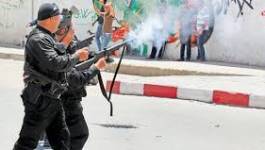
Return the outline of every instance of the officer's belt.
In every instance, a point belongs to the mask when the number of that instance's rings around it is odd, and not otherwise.
[[[27,70],[33,78],[33,79],[37,79],[36,80],[32,80],[31,82],[36,83],[38,83],[42,85],[46,85],[52,83],[50,84],[54,84],[63,89],[66,89],[67,85],[67,83],[59,83],[56,81],[42,74],[30,67],[28,68],[27,69]]]

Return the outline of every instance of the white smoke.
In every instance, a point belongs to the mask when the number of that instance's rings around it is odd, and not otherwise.
[[[176,27],[176,22],[178,15],[178,10],[169,5],[164,5],[162,6],[157,6],[157,9],[154,10],[150,13],[145,21],[139,24],[134,30],[129,33],[129,39],[133,39],[135,40],[133,46],[134,48],[138,47],[144,43],[148,42],[152,42],[155,47],[159,49],[160,49],[165,41],[166,41],[170,34],[175,33],[177,28]]]

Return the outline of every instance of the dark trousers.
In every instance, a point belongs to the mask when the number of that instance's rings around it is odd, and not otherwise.
[[[206,30],[200,35],[199,35],[197,39],[198,53],[197,59],[200,60],[204,61],[206,59],[205,56],[205,51],[204,44],[207,39],[208,35],[209,35],[209,31],[207,30]]]
[[[181,43],[180,52],[180,58],[181,60],[185,60],[185,56],[184,58],[185,52],[185,48],[187,48],[186,53],[186,60],[190,60],[191,58],[191,36],[189,36],[188,39],[188,41],[184,43]]]
[[[69,150],[70,137],[68,128],[67,128],[65,120],[64,111],[60,100],[41,95],[35,103],[31,103],[26,99],[22,99],[25,107],[25,114],[19,138],[16,143],[13,150],[34,150],[37,146],[39,140],[43,133],[46,132],[49,141],[53,150]]]
[[[166,47],[167,42],[163,43],[163,44],[159,51],[158,58],[162,58],[164,55]],[[151,53],[149,57],[149,58],[154,59],[156,56],[158,50],[157,49],[154,45],[152,48],[152,49]]]
[[[69,129],[70,133],[70,150],[82,150],[88,138],[89,134],[89,132],[88,127],[83,114],[83,110],[80,100],[81,102],[81,97],[80,99],[70,100],[64,100],[63,104],[65,111],[66,119],[66,123]]]

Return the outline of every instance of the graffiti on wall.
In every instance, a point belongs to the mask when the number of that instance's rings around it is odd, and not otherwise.
[[[120,19],[126,21],[131,27],[135,26],[139,23],[143,21],[145,15],[146,9],[144,6],[144,2],[141,0],[112,0],[108,1],[111,2],[115,10],[116,14],[119,14]],[[102,6],[102,4],[98,1],[100,0],[93,0],[93,6],[100,10]],[[147,3],[146,1],[145,3]]]
[[[181,8],[185,3],[183,2],[188,1],[192,2],[196,0],[155,0],[151,1],[141,0],[111,0],[115,8],[115,11],[117,11],[121,14],[119,19],[123,19],[123,20],[127,21],[131,29],[145,21],[148,16],[152,11],[155,7],[159,7],[156,2],[164,2],[168,5],[173,6],[176,10]],[[218,19],[217,16],[223,14],[227,14],[232,8],[234,13],[233,15],[237,18],[238,18],[245,15],[250,11],[248,10],[254,10],[254,0],[207,0],[210,4],[210,12],[209,10],[210,16],[210,22],[212,23],[211,28],[210,27],[211,32],[205,41],[206,43],[210,38],[214,29],[215,20]],[[179,39],[178,34],[180,33],[175,33],[171,36],[170,34],[169,39],[170,43],[178,43]],[[192,39],[192,43],[195,47],[196,45],[196,36],[194,35]],[[262,11],[262,15],[265,16],[265,11]],[[95,2],[94,3],[98,1],[99,0],[92,0]]]
[[[241,16],[239,15],[244,15],[244,9],[249,8],[253,10],[254,9],[253,4],[252,5],[253,0],[232,0],[230,1],[238,5],[238,12],[237,17]]]
[[[85,19],[89,17],[90,15],[90,13],[92,13],[89,9],[81,8],[80,10],[79,8],[79,13],[75,15],[74,14],[74,18],[79,19]]]
[[[94,22],[92,21],[96,20],[97,17],[94,11],[94,10],[87,8],[79,8],[79,13],[74,15],[73,17],[75,21],[78,25],[87,25],[89,23]]]
[[[214,1],[213,2],[214,7],[215,5],[215,10],[216,14],[223,14],[221,13],[225,14],[227,13],[229,8],[232,4],[237,5],[238,13],[236,14],[238,18],[239,17],[243,15],[244,15],[245,9],[249,9],[254,10],[253,1],[254,0],[216,0]]]

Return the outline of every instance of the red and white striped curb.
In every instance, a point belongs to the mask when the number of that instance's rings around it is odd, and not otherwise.
[[[265,94],[264,96],[260,96],[251,94],[239,93],[229,91],[217,90],[207,90],[203,89],[185,88],[173,86],[156,85],[150,84],[136,83],[132,83],[116,81],[113,88],[113,93],[117,94],[132,95],[147,96],[167,98],[175,98],[193,100],[210,103],[229,105],[244,107],[263,108],[265,108]],[[107,91],[109,91],[111,83],[111,81],[107,81]]]

